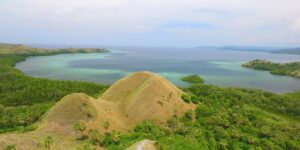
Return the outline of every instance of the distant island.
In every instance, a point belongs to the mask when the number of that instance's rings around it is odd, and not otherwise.
[[[260,46],[246,46],[230,45],[227,45],[223,46],[199,46],[195,48],[206,49],[211,49],[229,51],[241,51],[258,52],[269,52],[275,50],[284,49],[281,47],[270,47],[264,46],[266,47]]]
[[[287,48],[279,47],[268,47],[250,46],[237,46],[234,45],[230,46],[199,46],[195,48],[206,49],[213,49],[217,50],[232,51],[239,51],[256,52],[263,52],[279,54],[285,54],[300,55],[300,47]]]
[[[0,43],[0,55],[17,55],[15,54],[22,55],[34,56],[41,55],[54,55],[59,54],[78,53],[91,53],[108,52],[108,50],[99,48],[66,48],[52,49],[40,48],[36,48],[20,44],[12,44]]]
[[[300,55],[300,47],[296,47],[298,48],[291,48],[285,49],[275,50],[271,51],[271,53],[282,54],[289,54]]]
[[[277,75],[286,75],[288,76],[300,78],[300,62],[284,63],[283,64],[279,63],[274,63],[269,61],[263,60],[252,60],[242,65],[243,67],[250,68],[258,70],[263,70],[270,71],[270,73]]]

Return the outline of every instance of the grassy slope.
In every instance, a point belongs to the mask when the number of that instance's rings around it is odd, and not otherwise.
[[[250,61],[242,65],[244,67],[260,70],[264,70],[269,71],[273,74],[278,75],[286,75],[288,76],[300,78],[300,62],[284,63],[286,64],[273,63],[269,61],[261,60],[252,60],[254,61]]]

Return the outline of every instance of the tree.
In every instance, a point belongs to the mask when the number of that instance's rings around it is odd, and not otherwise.
[[[183,93],[181,97],[181,98],[184,102],[189,103],[191,102],[191,99],[189,95],[185,93]]]
[[[112,141],[116,144],[118,144],[119,143],[121,139],[120,140],[121,132],[113,130],[111,135],[112,139]]]
[[[43,146],[44,144],[45,149],[50,150],[51,146],[52,145],[54,140],[53,139],[51,136],[47,136],[45,140],[44,141]]]
[[[80,121],[76,121],[73,126],[73,130],[76,132],[76,136],[79,140],[81,137],[81,140],[84,136],[83,132],[85,131],[86,127],[85,122],[82,120],[78,120]],[[78,133],[79,131],[80,135],[79,137]]]
[[[103,129],[104,127],[107,133],[107,130],[110,126],[110,122],[109,121],[105,121],[104,123],[103,121]]]

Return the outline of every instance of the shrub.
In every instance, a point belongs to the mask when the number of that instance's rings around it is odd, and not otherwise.
[[[210,111],[209,107],[208,107],[205,105],[201,105],[197,107],[195,111],[196,117],[197,119],[202,117],[206,117],[211,115],[211,111]]]
[[[6,150],[16,150],[16,145],[8,145],[3,149]]]
[[[83,132],[85,131],[86,127],[85,122],[82,120],[78,120],[80,121],[76,121],[73,126],[73,130],[77,133],[76,134],[77,139],[83,139],[84,137],[84,133]],[[81,134],[78,134],[79,133]]]
[[[101,134],[100,134],[99,130],[95,129],[91,129],[88,131],[88,135],[90,142],[94,145],[103,145],[104,140],[104,136]]]
[[[184,102],[189,103],[191,102],[190,96],[188,94],[184,93],[184,95],[183,93],[181,97]]]

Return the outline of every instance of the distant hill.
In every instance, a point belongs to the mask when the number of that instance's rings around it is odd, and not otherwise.
[[[230,46],[200,46],[196,48],[203,49],[210,49],[221,50],[238,51],[261,52],[266,52],[280,54],[289,54],[300,55],[300,47],[289,48],[277,47],[268,47],[250,46],[237,46],[234,45]]]
[[[240,46],[232,45],[229,45],[225,46],[200,46],[196,48],[207,49],[211,49],[222,50],[239,51],[250,51],[261,52],[265,52],[270,51],[276,49],[281,49],[278,47],[267,47],[251,46]]]
[[[274,50],[270,51],[271,53],[282,54],[291,54],[300,55],[300,47],[295,48],[283,49],[278,50]]]
[[[273,49],[277,49],[273,47],[265,47],[249,46],[223,46],[221,47],[216,48],[219,50],[227,50],[242,51],[249,51],[264,52],[269,51]]]
[[[101,52],[107,52],[107,50],[106,49],[94,48],[65,48],[53,49],[39,48],[31,47],[26,45],[18,44],[14,44],[0,43],[0,55],[3,54],[7,55],[12,54],[31,55],[52,55],[56,54],[75,53],[91,53],[96,52],[94,53]]]

